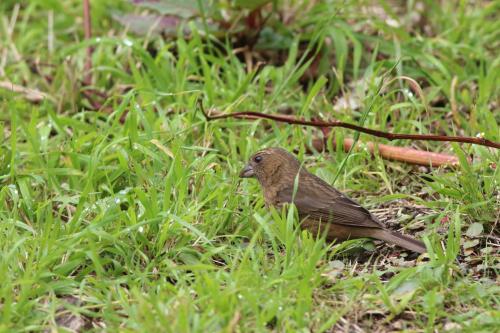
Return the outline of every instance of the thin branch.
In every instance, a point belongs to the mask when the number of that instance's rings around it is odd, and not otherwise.
[[[88,40],[92,38],[91,21],[91,15],[90,0],[83,0],[83,13],[84,35],[85,39]],[[88,46],[87,51],[86,58],[84,66],[84,71],[85,75],[83,81],[84,85],[90,85],[92,81],[92,76],[91,72],[92,66],[92,56],[94,49],[92,46]]]
[[[332,121],[313,120],[309,121],[302,118],[298,118],[284,115],[267,114],[251,111],[230,113],[228,114],[214,113],[209,115],[204,108],[200,98],[198,104],[207,121],[219,119],[231,118],[252,120],[265,119],[291,124],[324,128],[329,128],[338,127],[350,129],[377,137],[385,138],[391,141],[399,139],[404,140],[436,141],[468,143],[500,149],[500,143],[496,142],[480,137],[471,137],[449,136],[442,135],[410,134],[390,133],[367,128],[344,122],[336,120]]]
[[[372,155],[378,154],[383,159],[407,163],[407,164],[431,167],[453,167],[458,165],[459,161],[457,157],[453,155],[425,151],[404,147],[399,147],[383,144],[371,142],[359,142],[358,145],[362,147],[365,146]],[[315,138],[312,142],[312,146],[317,151],[324,151],[328,149],[326,138],[325,139]],[[351,138],[344,138],[342,145],[342,147],[346,153],[352,148],[354,140]],[[332,143],[332,148],[335,149],[337,145],[334,140]]]
[[[9,81],[0,81],[0,89],[5,89],[15,93],[19,93],[23,95],[28,101],[35,103],[41,103],[44,99],[48,99],[54,102],[54,98],[47,94],[38,90],[33,89],[24,87],[13,83]]]

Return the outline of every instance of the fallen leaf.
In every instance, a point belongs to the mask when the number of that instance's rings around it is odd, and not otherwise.
[[[58,309],[55,320],[57,325],[60,327],[63,327],[73,332],[80,332],[88,330],[90,327],[90,323],[89,319],[77,313],[74,313],[69,309],[63,306]],[[74,306],[82,306],[82,300],[74,296],[64,296],[63,299],[66,302]]]
[[[343,270],[345,268],[345,264],[341,261],[339,260],[334,260],[330,262],[329,263],[329,267],[332,269],[339,270]]]
[[[443,327],[445,331],[460,331],[462,327],[460,324],[448,321],[447,321]]]
[[[154,10],[164,15],[172,15],[187,18],[195,16],[199,14],[198,0],[132,0],[132,3],[138,6]]]
[[[480,223],[479,223],[475,222],[477,223],[472,223],[469,227],[466,232],[466,235],[469,237],[476,237],[480,235],[483,231],[483,225]]]
[[[463,247],[465,249],[466,249],[472,248],[479,244],[479,240],[477,239],[473,239],[475,240],[472,240],[464,242]]]
[[[328,267],[329,265],[330,270],[329,270],[323,274],[322,275],[326,277],[332,281],[333,282],[335,282],[338,276],[341,274],[345,267],[345,265],[342,261],[338,260],[334,260],[330,262],[329,261]]]
[[[399,298],[409,293],[414,293],[419,286],[418,282],[413,280],[409,280],[411,281],[404,282],[393,291],[392,296]]]
[[[38,103],[44,100],[45,99],[53,100],[54,99],[47,94],[43,92],[37,90],[24,87],[13,83],[9,81],[0,81],[0,88],[1,88],[12,91],[12,92],[17,93],[23,94],[25,98],[29,101],[34,103]]]
[[[149,33],[160,34],[160,33],[174,35],[177,33],[177,29],[181,21],[180,17],[172,16],[165,16],[152,14],[148,15],[127,14],[119,13],[114,13],[112,18],[130,29],[134,33],[138,35],[145,35]]]
[[[168,156],[173,159],[175,158],[175,157],[171,150],[166,147],[159,142],[158,140],[154,139],[153,139],[149,141],[161,150]]]

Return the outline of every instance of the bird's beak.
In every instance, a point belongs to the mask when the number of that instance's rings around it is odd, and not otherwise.
[[[240,178],[248,178],[256,176],[254,170],[250,164],[247,164],[241,171],[239,175]]]

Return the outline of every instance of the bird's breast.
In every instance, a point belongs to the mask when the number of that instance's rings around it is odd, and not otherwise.
[[[264,196],[265,202],[267,206],[278,206],[279,204],[278,196],[278,192],[276,189],[270,188],[272,189],[265,189],[263,195],[264,193]]]

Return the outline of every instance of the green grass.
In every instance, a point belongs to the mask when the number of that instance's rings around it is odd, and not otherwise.
[[[269,63],[250,74],[230,43],[212,38],[208,43],[196,29],[190,38],[135,37],[111,20],[114,1],[93,1],[94,40],[83,41],[80,1],[48,2],[31,0],[16,9],[15,0],[0,3],[0,79],[48,93],[51,99],[34,105],[19,95],[0,89],[0,332],[60,330],[61,318],[74,314],[96,331],[236,332],[377,331],[381,330],[491,332],[500,324],[498,228],[500,200],[499,151],[479,146],[400,141],[391,144],[456,154],[462,160],[458,169],[422,169],[373,157],[361,148],[350,155],[338,150],[330,154],[306,154],[306,148],[320,131],[262,121],[222,120],[207,123],[195,104],[199,99],[223,112],[248,110],[273,113],[288,107],[304,117],[335,118],[377,129],[406,133],[434,133],[474,136],[482,132],[489,140],[500,141],[498,102],[500,65],[498,3],[486,2],[475,5],[452,1],[440,7],[426,0],[421,15],[432,32],[419,31],[411,22],[412,3],[399,14],[389,3],[380,4],[404,23],[396,28],[379,18],[360,14],[358,0],[338,7],[321,2],[288,27],[292,38],[284,64]],[[390,226],[424,238],[430,253],[417,259],[402,255],[394,248],[360,240],[330,245],[320,238],[299,230],[293,210],[281,212],[266,209],[257,181],[238,179],[239,170],[254,151],[271,145],[298,151],[298,157],[316,174],[335,185],[387,219]],[[92,88],[109,95],[100,111],[92,111],[80,90],[86,46],[94,45]],[[359,95],[360,110],[332,111],[333,98],[344,94]],[[308,54],[314,54],[321,45],[317,78],[304,82],[300,79],[311,65],[311,58],[304,55],[304,40]],[[423,96],[410,92],[405,75],[422,84]],[[355,136],[351,131],[335,129],[336,139]],[[377,95],[383,75],[394,80]],[[468,232],[473,222],[483,225],[483,233]],[[386,142],[361,134],[360,141]],[[48,17],[53,14],[53,30],[49,30]],[[48,36],[53,36],[53,49],[48,47]],[[40,73],[31,70],[38,59]],[[153,54],[144,49],[144,44],[157,51]],[[453,116],[452,100],[459,108]]]

